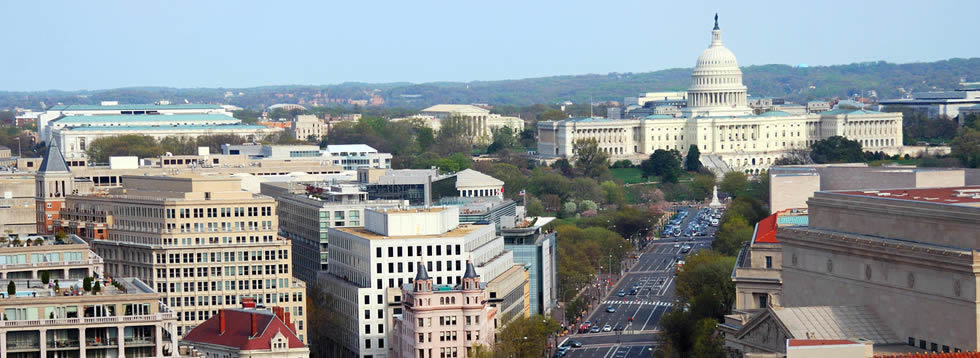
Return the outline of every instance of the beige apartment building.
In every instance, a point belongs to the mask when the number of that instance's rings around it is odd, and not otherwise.
[[[43,272],[48,272],[50,280],[81,279],[95,275],[102,276],[103,272],[103,259],[90,250],[89,244],[77,236],[73,235],[68,235],[60,239],[49,236],[26,236],[6,241],[0,241],[3,246],[0,250],[0,279],[13,279],[36,280],[40,278]]]
[[[170,177],[132,176],[124,178],[122,188],[112,188],[106,194],[68,197],[59,222],[68,227],[82,227],[94,222],[105,226],[107,233],[106,238],[92,238],[92,244],[98,254],[105,259],[107,274],[117,276],[136,276],[164,295],[164,300],[178,313],[177,335],[184,334],[222,309],[238,307],[242,298],[254,298],[259,305],[282,307],[293,316],[299,337],[305,340],[306,333],[305,300],[305,283],[292,277],[290,241],[279,236],[275,202],[272,198],[243,191],[238,178],[187,176]]]
[[[327,135],[328,127],[325,123],[314,115],[299,115],[291,121],[291,126],[287,131],[295,139],[305,141],[312,138],[314,141],[318,141],[323,137]]]

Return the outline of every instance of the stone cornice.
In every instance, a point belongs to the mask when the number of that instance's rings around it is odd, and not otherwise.
[[[838,253],[855,254],[872,257],[888,261],[895,261],[918,266],[926,266],[941,270],[954,270],[969,274],[975,274],[980,273],[980,263],[974,251],[954,248],[950,248],[909,241],[882,238],[823,230],[805,227],[788,227],[780,229],[777,233],[777,238],[786,246],[799,246]],[[784,270],[787,268],[784,260]]]
[[[811,211],[822,207],[853,210],[858,204],[862,211],[881,214],[920,217],[926,219],[936,219],[974,224],[980,222],[980,208],[951,205],[947,203],[904,200],[899,198],[879,197],[864,197],[840,193],[826,192],[818,192],[808,200],[807,204]]]

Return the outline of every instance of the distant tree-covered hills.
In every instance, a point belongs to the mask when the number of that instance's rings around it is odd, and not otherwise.
[[[150,103],[165,99],[175,103],[212,103],[231,104],[247,108],[258,109],[277,103],[329,103],[336,106],[338,100],[349,105],[348,99],[363,100],[379,95],[388,107],[420,108],[439,103],[484,103],[500,106],[520,106],[543,103],[621,100],[643,92],[687,89],[691,69],[676,68],[644,73],[622,73],[574,75],[497,81],[368,84],[364,83],[349,83],[319,86],[284,85],[247,88],[188,88],[142,87],[80,91],[0,92],[0,108],[15,107],[41,109],[41,104],[96,104],[104,100],[115,100],[121,103]],[[961,79],[980,81],[980,57],[923,63],[894,64],[881,61],[829,66],[798,67],[783,65],[748,66],[743,68],[744,82],[752,96],[782,97],[794,102],[860,95],[866,96],[873,89],[881,99],[901,97],[900,87],[909,92],[956,89]]]

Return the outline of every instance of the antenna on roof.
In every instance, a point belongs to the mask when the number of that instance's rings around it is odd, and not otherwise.
[[[593,108],[593,99],[591,95],[590,98],[590,118],[592,118],[594,117]]]

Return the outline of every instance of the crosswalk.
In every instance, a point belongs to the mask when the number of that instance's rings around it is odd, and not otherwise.
[[[617,304],[640,305],[666,306],[669,307],[674,304],[671,302],[660,301],[642,300],[606,300],[601,303],[604,305]]]

